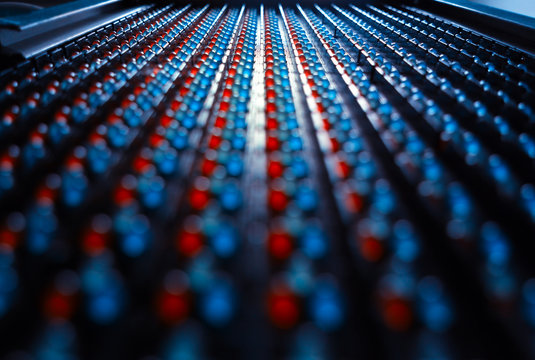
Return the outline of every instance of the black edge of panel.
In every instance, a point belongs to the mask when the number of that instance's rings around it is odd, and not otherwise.
[[[414,0],[413,4],[424,10],[428,10],[442,17],[450,19],[460,24],[474,28],[476,30],[532,53],[535,53],[535,18],[530,17],[495,8],[488,6],[463,0]]]

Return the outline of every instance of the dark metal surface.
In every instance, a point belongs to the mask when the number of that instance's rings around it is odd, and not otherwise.
[[[472,29],[486,34],[531,52],[535,52],[535,19],[527,16],[464,0],[424,0],[420,1],[416,0],[415,3],[421,8],[430,11],[439,16],[453,20]]]

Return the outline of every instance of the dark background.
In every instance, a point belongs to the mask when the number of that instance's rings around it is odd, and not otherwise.
[[[535,0],[470,0],[470,1],[495,7],[532,17],[535,17]],[[72,0],[23,0],[19,2],[45,7],[68,2]],[[254,4],[261,4],[259,3],[269,4],[273,3],[276,4],[280,2],[286,4],[290,1],[268,0],[262,1],[256,0],[249,3]],[[305,0],[298,3],[324,3],[331,2],[333,1],[320,0],[313,1],[311,0]],[[15,2],[11,0],[0,0],[0,3]],[[247,3],[247,1],[231,0],[231,2]],[[223,0],[217,0],[215,1],[210,1],[211,3],[226,2]],[[334,1],[336,3],[343,3],[349,1],[343,0],[339,1]],[[352,3],[357,3],[362,1],[357,0],[353,0]],[[195,0],[194,2],[200,3],[202,1]],[[187,0],[183,1],[187,3]]]

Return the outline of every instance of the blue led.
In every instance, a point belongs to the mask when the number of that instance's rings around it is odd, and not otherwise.
[[[241,207],[243,201],[242,196],[241,190],[235,183],[231,182],[224,185],[221,191],[219,198],[221,206],[224,210],[231,211],[235,211]]]
[[[303,233],[300,238],[301,240],[301,249],[304,254],[308,257],[312,259],[319,259],[325,256],[328,250],[328,243],[326,234],[318,227],[313,225],[309,225],[304,229]]]
[[[240,133],[237,133],[232,139],[232,147],[237,150],[244,150],[245,148],[246,140],[244,134]]]
[[[196,125],[196,116],[195,114],[188,111],[187,113],[182,115],[182,118],[179,116],[183,114],[182,113],[178,112],[177,113],[176,119],[179,120],[180,124],[189,130],[193,129]]]
[[[62,194],[62,198],[64,202],[67,206],[72,207],[79,206],[82,202],[84,200],[88,185],[88,181],[82,171],[64,171],[62,178],[62,184],[61,188]]]
[[[137,215],[129,220],[128,230],[121,234],[120,241],[121,248],[125,254],[131,257],[136,257],[142,255],[149,248],[151,237],[148,220],[142,215]]]
[[[327,348],[327,340],[323,332],[322,332],[310,324],[301,326],[298,330],[295,341],[292,347],[290,357],[287,359],[292,360],[301,360],[324,359],[329,359]]]
[[[89,168],[95,173],[100,174],[104,173],[108,168],[111,162],[111,152],[104,142],[97,142],[97,143],[88,147],[87,154],[87,159],[89,164]]]
[[[33,167],[40,159],[44,158],[46,151],[42,143],[29,143],[24,146],[22,154],[24,162],[24,166],[29,169]]]
[[[420,246],[412,228],[409,222],[403,220],[399,220],[394,226],[393,230],[394,236],[392,241],[394,250],[397,257],[402,260],[406,262],[411,262],[415,260],[418,256],[420,252]]]
[[[338,329],[342,324],[345,316],[342,304],[341,294],[335,285],[328,281],[318,281],[310,300],[310,315],[319,328],[326,331],[332,331]]]
[[[395,205],[395,200],[394,195],[391,190],[389,184],[384,180],[378,180],[375,186],[375,190],[373,195],[374,205],[381,213],[388,214],[394,209]]]
[[[420,301],[418,303],[418,311],[422,320],[430,330],[437,332],[444,332],[450,327],[453,322],[453,312],[444,296],[441,284],[439,280],[433,277],[426,277],[419,282],[418,289],[418,293]]]
[[[357,160],[358,162],[355,168],[355,177],[358,179],[373,179],[376,174],[376,170],[375,163],[372,159],[369,153],[365,152],[361,152],[358,156]]]
[[[220,257],[225,258],[231,257],[236,252],[238,245],[238,234],[235,228],[228,224],[222,223],[215,228],[212,235],[210,239],[212,248],[215,254]]]
[[[303,149],[303,142],[301,138],[298,134],[292,134],[289,138],[289,142],[290,150],[293,151],[299,151]]]
[[[125,146],[127,142],[128,132],[129,134],[129,128],[125,124],[121,122],[117,122],[109,126],[107,133],[108,140],[111,145],[116,148],[121,148]]]
[[[169,175],[173,174],[177,171],[178,167],[178,155],[175,149],[169,147],[168,145],[164,147],[159,147],[155,149],[153,160],[157,165],[159,171],[164,175]]]
[[[70,133],[70,128],[68,124],[63,122],[52,122],[50,125],[49,129],[48,134],[49,139],[55,144],[59,144],[61,140]]]
[[[509,262],[511,254],[509,242],[498,226],[493,223],[489,222],[484,224],[481,230],[483,252],[490,263],[496,265],[504,265]]]
[[[88,98],[88,103],[91,108],[96,108],[102,105],[104,99],[103,98],[102,92],[99,88],[96,92],[90,94]]]
[[[17,288],[19,279],[17,273],[12,266],[14,256],[11,251],[4,250],[0,250],[0,317],[4,315],[8,311],[11,304],[14,298],[16,288]]]
[[[295,194],[295,200],[297,204],[300,209],[307,212],[315,210],[318,204],[318,196],[315,190],[307,186],[299,186]]]
[[[95,295],[90,296],[87,302],[87,311],[92,320],[100,324],[108,324],[116,320],[121,312],[123,304],[122,296],[120,291],[113,287],[111,287]]]
[[[141,196],[141,200],[144,206],[150,209],[154,209],[160,206],[164,202],[165,198],[164,180],[160,177],[151,175],[141,176],[138,182],[137,190]]]
[[[188,145],[188,134],[187,130],[183,129],[179,129],[177,130],[173,129],[169,129],[167,132],[166,137],[171,141],[171,145],[178,150],[182,150],[186,148]]]
[[[291,162],[291,169],[293,173],[296,178],[302,178],[307,176],[308,174],[308,166],[304,159],[302,157],[298,156],[293,156]]]
[[[141,112],[136,106],[132,105],[124,109],[124,113],[122,117],[127,125],[131,127],[137,127],[141,125],[142,110]]]
[[[202,109],[202,101],[199,99],[193,99],[190,103],[190,109],[194,112],[196,113]]]
[[[240,129],[245,129],[247,126],[247,124],[244,116],[242,115],[237,115],[235,119],[234,124],[235,128]]]
[[[35,254],[41,254],[48,250],[57,227],[57,220],[54,214],[52,204],[45,204],[43,205],[37,205],[28,213],[28,225],[26,235],[26,246],[28,247],[29,251]]]
[[[82,270],[81,275],[82,288],[86,297],[86,309],[89,317],[95,322],[101,324],[108,324],[114,321],[120,314],[123,308],[125,300],[124,288],[118,273],[111,269],[111,259],[105,254],[91,259]]]
[[[163,360],[173,360],[186,359],[195,360],[205,358],[201,355],[203,347],[201,335],[201,330],[196,324],[186,323],[185,325],[181,326],[173,332],[170,338],[166,342],[163,353]]]
[[[114,278],[109,276],[109,258],[106,255],[93,258],[86,264],[82,270],[81,275],[81,279],[82,287],[84,291],[90,294],[97,293],[101,292],[105,288],[113,285]]]
[[[209,287],[210,287],[214,280],[214,275],[213,271],[214,263],[214,258],[210,253],[206,252],[207,253],[202,253],[194,259],[190,266],[188,270],[188,274],[191,282],[191,287],[196,291],[203,291]]]
[[[243,162],[239,154],[235,153],[230,155],[226,164],[227,171],[230,176],[234,176],[236,177],[241,175],[243,171]]]
[[[235,313],[236,301],[233,287],[228,280],[221,278],[213,282],[202,295],[200,301],[200,311],[204,319],[210,324],[217,327],[223,326],[229,323]]]
[[[35,346],[33,351],[35,358],[42,360],[72,360],[77,358],[76,353],[76,333],[74,327],[68,322],[52,322],[46,326]]]
[[[14,184],[14,180],[13,171],[11,170],[0,168],[0,196],[6,191],[12,188]]]

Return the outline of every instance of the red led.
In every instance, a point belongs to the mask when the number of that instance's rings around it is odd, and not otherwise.
[[[203,175],[207,176],[211,176],[216,168],[217,166],[217,162],[213,159],[211,159],[205,158],[202,163],[201,167],[201,171]]]
[[[269,112],[275,112],[277,109],[277,107],[275,103],[273,102],[267,102],[266,107],[266,111]]]
[[[169,324],[177,324],[182,322],[187,317],[190,310],[190,303],[188,294],[184,293],[174,294],[167,291],[163,291],[158,298],[157,302],[158,306],[158,312],[161,319],[165,322]]]
[[[287,206],[289,201],[288,197],[284,191],[275,189],[273,189],[269,191],[268,200],[268,202],[272,210],[277,211],[281,211],[285,210]]]
[[[226,112],[230,109],[229,108],[230,105],[228,101],[221,101],[220,105],[219,107],[220,111]]]
[[[145,76],[144,80],[145,84],[148,84],[152,82],[155,78],[154,74],[155,74],[159,71],[156,69],[158,68],[154,69],[153,74]],[[190,72],[191,74],[191,71]]]
[[[289,291],[285,292],[279,293],[270,293],[268,300],[268,310],[270,319],[274,325],[282,329],[289,329],[296,325],[299,319],[300,311],[297,297]]]
[[[13,168],[13,163],[14,165],[15,158],[6,153],[7,154],[2,154],[0,157],[0,167],[2,167],[4,169],[8,169],[8,170]]]
[[[338,163],[338,172],[339,176],[343,178],[347,178],[350,174],[351,169],[350,167],[345,161],[341,160]]]
[[[151,165],[151,161],[141,155],[137,155],[133,162],[133,168],[136,172],[140,173],[145,172],[150,165]]]
[[[38,190],[36,196],[38,200],[43,201],[41,200],[51,201],[55,198],[56,192],[55,190],[45,186],[41,186]]]
[[[207,205],[210,199],[209,191],[208,190],[204,190],[194,187],[191,191],[189,196],[190,204],[194,210],[203,210]]]
[[[189,257],[193,257],[197,255],[202,250],[203,246],[203,242],[202,235],[199,231],[193,230],[182,230],[179,234],[176,242],[177,250],[182,254]]]
[[[323,122],[324,129],[329,130],[331,129],[331,124],[328,119],[329,118],[325,118],[324,117]]]
[[[232,90],[233,89],[227,88],[223,90],[223,97],[226,98],[231,98],[233,93]]]
[[[101,141],[104,141],[104,137],[103,135],[96,132],[92,132],[90,136],[89,135],[89,140],[92,144],[96,144]]]
[[[363,257],[368,261],[372,262],[376,262],[380,260],[383,256],[384,252],[384,248],[383,243],[379,240],[372,236],[365,236],[360,238],[358,242],[360,252]]]
[[[114,201],[117,205],[122,206],[126,205],[134,200],[134,194],[133,190],[125,188],[126,187],[120,186],[115,190],[114,195]]]
[[[44,135],[36,131],[34,131],[30,136],[30,142],[39,144],[43,142],[43,139]]]
[[[121,122],[121,117],[114,113],[113,113],[108,116],[107,121],[110,124],[116,124],[120,122]]]
[[[77,170],[81,170],[82,168],[82,160],[73,155],[71,155],[67,157],[66,162],[65,164],[68,169],[72,170],[76,169]]]
[[[133,101],[126,97],[121,102],[121,103],[120,107],[124,109],[125,109],[131,105]],[[78,105],[86,106],[86,101],[84,100],[80,100],[80,104]],[[115,114],[113,114],[108,118],[108,122],[110,122],[110,118],[113,116],[115,116]],[[119,118],[120,120],[120,117]]]
[[[284,260],[290,257],[293,250],[293,246],[291,236],[287,233],[283,231],[275,231],[270,233],[268,239],[268,250],[271,256],[276,259],[280,260]]]
[[[357,213],[361,211],[364,205],[364,201],[360,194],[359,194],[355,192],[352,192],[347,195],[346,200],[346,206],[348,210],[352,212]]]
[[[335,152],[339,151],[340,149],[340,144],[337,139],[333,137],[333,138],[329,139],[331,140],[332,151]]]
[[[16,114],[10,111],[9,111],[5,113],[2,119],[2,122],[6,125],[10,125],[13,123],[17,116]]]
[[[150,135],[150,139],[149,141],[151,146],[153,147],[157,147],[161,145],[161,144],[164,140],[164,136],[160,134],[155,133]]]
[[[266,141],[266,150],[269,151],[274,151],[279,149],[279,141],[277,137],[273,136],[268,136],[267,140]]]
[[[44,310],[47,316],[51,318],[68,319],[72,314],[74,310],[73,301],[72,296],[66,295],[54,290],[46,296],[44,306]]]
[[[270,89],[266,90],[266,95],[267,99],[275,99],[276,97],[276,93],[274,89]]]
[[[0,229],[0,243],[1,245],[9,247],[10,249],[14,249],[17,245],[19,243],[20,235],[19,233],[6,229]]]
[[[412,312],[408,303],[404,299],[396,298],[385,300],[382,306],[382,312],[383,318],[387,326],[393,330],[398,331],[403,331],[408,330],[412,323]]]
[[[15,81],[10,82],[5,88],[5,92],[9,94],[13,94],[15,90],[15,89],[18,85],[19,84]]]
[[[90,255],[97,255],[101,253],[105,250],[107,242],[107,235],[99,233],[94,230],[89,230],[83,240],[83,247],[84,251]]]
[[[284,169],[284,167],[280,161],[270,161],[268,165],[268,175],[272,178],[276,178],[282,176]]]
[[[226,119],[224,117],[220,116],[219,116],[215,119],[214,126],[218,128],[223,128],[226,124]]]
[[[172,117],[167,115],[163,115],[160,121],[160,123],[163,127],[167,128],[168,127],[175,121]]]
[[[133,91],[136,97],[138,97],[144,90],[144,86],[139,85],[135,87],[134,91]]]
[[[213,134],[210,138],[208,145],[209,147],[213,149],[217,149],[220,145],[222,141],[222,137],[218,135]]]
[[[275,117],[267,117],[266,122],[266,127],[268,130],[272,130],[277,129],[278,125],[278,123]]]

